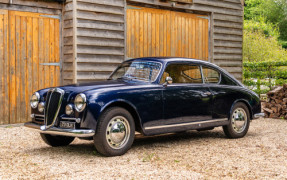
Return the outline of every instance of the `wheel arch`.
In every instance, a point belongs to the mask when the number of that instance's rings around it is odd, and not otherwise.
[[[105,105],[101,110],[100,114],[101,114],[106,110],[112,107],[120,107],[125,109],[129,112],[130,112],[134,119],[135,125],[135,130],[139,132],[143,133],[143,129],[141,123],[141,119],[137,111],[135,106],[134,106],[130,103],[126,101],[122,100],[118,100],[111,102]]]
[[[251,121],[253,118],[253,112],[251,106],[248,102],[247,100],[243,99],[239,99],[235,101],[234,102],[231,107],[230,109],[229,116],[228,116],[229,118],[232,112],[232,110],[235,105],[236,104],[241,102],[241,103],[245,104],[249,111],[250,119]]]

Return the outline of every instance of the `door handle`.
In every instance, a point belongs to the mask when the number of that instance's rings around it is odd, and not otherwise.
[[[210,92],[205,92],[204,94],[209,96],[213,94]]]

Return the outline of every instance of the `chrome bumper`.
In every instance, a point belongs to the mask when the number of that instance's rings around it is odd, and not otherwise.
[[[256,113],[258,114],[254,114],[254,119],[258,119],[258,118],[266,116],[265,115],[265,113]]]
[[[94,136],[95,132],[95,130],[87,129],[65,129],[53,127],[50,128],[45,130],[41,130],[42,125],[41,127],[40,125],[30,122],[26,123],[23,125],[28,128],[31,128],[41,133],[55,135],[69,136],[76,137],[89,137]]]

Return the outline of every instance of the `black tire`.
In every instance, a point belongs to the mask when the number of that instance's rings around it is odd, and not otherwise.
[[[70,144],[75,138],[76,137],[60,136],[52,135],[40,133],[41,137],[45,143],[53,147],[64,146],[66,146]]]
[[[229,119],[229,124],[225,126],[223,126],[223,128],[225,135],[229,138],[235,139],[236,138],[240,138],[244,137],[247,133],[249,128],[250,122],[250,114],[249,110],[245,104],[241,102],[239,102],[234,105],[231,111],[231,113]],[[242,128],[240,130],[235,127],[236,126],[233,122],[232,117],[234,120],[234,113],[237,111],[235,110],[240,110],[242,114],[243,110],[244,111],[247,117],[246,118],[248,119],[244,120],[244,124]],[[244,118],[244,115],[243,116]]]
[[[126,109],[118,107],[112,107],[103,112],[99,119],[95,135],[94,136],[94,144],[98,152],[103,155],[108,157],[113,156],[119,156],[125,154],[131,147],[133,143],[135,134],[135,127],[134,120],[132,116]],[[113,127],[119,127],[117,123],[121,123],[123,123],[119,125],[124,125],[124,131],[120,131],[125,133],[122,141],[120,141],[119,145],[113,144],[113,141],[111,137],[117,133],[117,131],[113,131],[116,133],[112,133],[112,126]],[[113,126],[116,125],[117,124],[117,126]]]

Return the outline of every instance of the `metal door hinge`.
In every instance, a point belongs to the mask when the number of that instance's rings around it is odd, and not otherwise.
[[[209,17],[201,16],[197,16],[198,18],[207,19],[209,20]]]
[[[40,15],[41,17],[45,17],[54,19],[58,19],[61,20],[61,17],[57,15]]]

